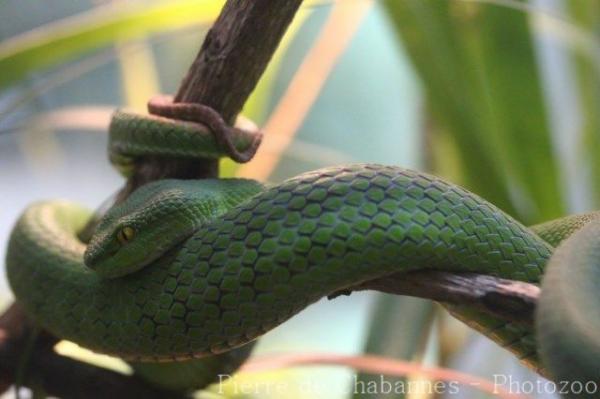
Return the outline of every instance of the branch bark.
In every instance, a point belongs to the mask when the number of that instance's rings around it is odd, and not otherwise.
[[[257,1],[237,0],[227,2],[219,18],[208,34],[200,51],[175,97],[175,102],[195,102],[207,105],[218,111],[226,121],[233,122],[256,85],[278,45],[286,29],[303,0],[271,1]]]
[[[210,31],[179,89],[175,101],[209,105],[231,123],[240,111],[262,74],[302,1],[298,0],[251,0],[228,0],[219,17]],[[149,387],[134,377],[127,377],[57,355],[51,350],[57,339],[44,332],[34,346],[29,362],[28,374],[24,384],[39,384],[50,394],[65,398],[98,397],[128,398],[135,397],[175,397]],[[118,196],[117,202],[123,200],[137,188],[148,182],[163,178],[177,178],[188,179],[218,177],[218,162],[211,160],[201,160],[195,161],[149,157],[137,162],[134,173]],[[0,394],[15,382],[15,371],[24,347],[33,327],[18,304],[12,304],[0,318]]]
[[[533,327],[535,309],[540,291],[540,287],[528,283],[472,273],[464,273],[460,274],[437,271],[420,271],[416,272],[401,273],[366,282],[351,290],[375,290],[391,294],[418,297],[455,305],[468,305],[489,314],[497,316],[505,320],[522,324]]]
[[[303,0],[252,0],[228,0],[218,19],[208,33],[196,58],[182,82],[173,101],[178,102],[197,103],[207,105],[219,112],[226,121],[232,124],[259,80],[287,28]],[[123,199],[139,186],[153,180],[164,178],[177,178],[188,179],[218,177],[218,161],[210,160],[185,160],[148,157],[140,162],[133,176],[119,198]]]

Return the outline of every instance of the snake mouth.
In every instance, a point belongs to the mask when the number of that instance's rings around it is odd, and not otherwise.
[[[179,239],[175,242],[163,243],[158,243],[150,250],[142,251],[126,250],[117,244],[104,246],[100,245],[90,245],[84,253],[84,262],[87,267],[105,278],[111,279],[125,276],[143,269],[171,253],[173,247],[177,248],[178,244],[183,240]]]
[[[89,269],[96,270],[99,264],[101,264],[105,261],[114,256],[119,250],[119,248],[115,246],[116,247],[106,249],[102,248],[102,249],[89,245],[85,251],[83,257],[84,263]]]

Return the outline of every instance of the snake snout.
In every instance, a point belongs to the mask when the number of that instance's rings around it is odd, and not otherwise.
[[[95,270],[101,263],[117,253],[119,249],[117,245],[104,248],[98,245],[94,245],[92,242],[86,249],[83,256],[84,260],[84,264],[89,268]]]
[[[87,248],[83,256],[84,260],[84,264],[89,268],[94,268],[93,266],[97,263],[98,259],[98,256],[96,251],[91,251]]]

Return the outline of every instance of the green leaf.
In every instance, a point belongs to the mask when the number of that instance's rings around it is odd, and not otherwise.
[[[378,354],[397,359],[414,360],[415,356],[423,351],[434,314],[434,307],[432,302],[423,299],[388,295],[378,295],[371,314],[370,327],[363,350],[368,354]],[[368,397],[372,399],[380,398],[397,399],[407,397],[402,393],[385,393],[365,395],[357,391],[352,396],[356,399]],[[373,381],[373,377],[361,372],[357,378],[357,384],[368,386],[369,381]],[[402,386],[406,384],[406,378],[386,377],[386,381],[395,386]]]
[[[598,157],[597,150],[600,146],[600,114],[597,109],[600,102],[600,82],[598,76],[598,65],[597,61],[584,52],[573,53],[574,57],[577,79],[579,84],[578,89],[580,97],[581,110],[583,119],[583,138],[584,148],[579,149],[580,154],[591,164],[592,174],[591,184],[594,190],[595,203],[600,202],[600,157]],[[589,32],[595,32],[600,24],[600,3],[586,0],[570,0],[567,4],[571,15],[577,26]]]
[[[428,104],[436,123],[438,134],[450,135],[458,149],[464,185],[513,215],[528,223],[560,216],[564,210],[538,69],[526,14],[496,5],[440,0],[385,0],[384,4],[395,27],[409,53],[426,90]],[[445,170],[434,171],[443,175]]]
[[[0,90],[15,83],[32,73],[67,62],[92,51],[117,42],[145,37],[151,34],[176,29],[195,24],[206,24],[216,18],[224,1],[177,0],[179,1],[161,2],[150,6],[144,3],[122,3],[96,8],[88,12],[45,25],[0,43]]]

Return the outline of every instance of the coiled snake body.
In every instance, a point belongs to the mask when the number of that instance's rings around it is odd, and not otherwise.
[[[146,184],[104,216],[87,248],[76,236],[92,214],[74,203],[59,201],[33,203],[23,214],[12,231],[7,254],[7,275],[17,299],[37,322],[54,334],[102,353],[113,354],[131,362],[140,375],[152,382],[173,389],[194,389],[209,383],[223,364],[233,369],[250,351],[245,345],[323,297],[369,280],[416,269],[478,272],[538,284],[555,245],[575,231],[576,238],[597,215],[568,218],[530,230],[484,200],[462,188],[429,175],[397,167],[376,165],[351,165],[323,169],[301,175],[270,187],[245,179],[210,179],[198,181],[164,180]],[[117,112],[111,127],[111,159],[125,169],[129,158],[164,150],[169,156],[221,156],[218,145],[198,125]],[[482,331],[537,366],[537,344],[532,331],[487,317],[472,320]],[[552,359],[564,339],[546,325],[565,323],[571,302],[558,317],[551,308],[559,301],[540,307],[557,320],[540,319],[553,349],[542,354]],[[240,133],[234,144],[243,150],[253,141]],[[598,280],[581,279],[578,285],[587,291]],[[550,373],[562,378],[560,365],[550,368]],[[561,259],[574,250],[566,243]],[[595,248],[586,259],[597,259]]]

